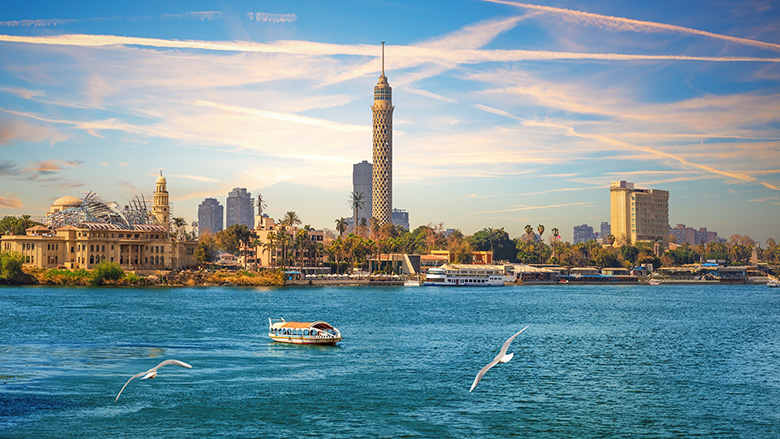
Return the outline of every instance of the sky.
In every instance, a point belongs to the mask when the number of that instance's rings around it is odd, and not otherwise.
[[[563,238],[571,241],[573,226],[609,221],[609,183],[616,180],[632,181],[640,188],[669,190],[669,223],[708,228],[725,237],[741,233],[764,243],[769,236],[780,240],[780,1],[756,0],[624,2],[619,0],[520,2],[497,0],[412,1],[372,0],[325,2],[319,0],[138,2],[6,2],[0,12],[0,215],[44,215],[53,200],[65,195],[82,197],[91,191],[124,206],[135,194],[150,197],[161,169],[167,180],[173,214],[195,222],[199,203],[211,196],[223,203],[234,186],[264,195],[269,215],[278,219],[291,210],[312,227],[334,229],[337,217],[351,217],[352,165],[372,158],[372,93],[380,72],[381,41],[385,41],[385,73],[394,92],[393,207],[408,210],[412,228],[433,222],[471,234],[486,227],[503,228],[518,237],[526,224],[558,228]]]

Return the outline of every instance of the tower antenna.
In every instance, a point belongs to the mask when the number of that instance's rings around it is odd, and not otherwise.
[[[381,42],[382,46],[382,53],[381,62],[382,70],[382,74],[383,78],[385,76],[384,69],[384,48],[385,42],[383,41]]]

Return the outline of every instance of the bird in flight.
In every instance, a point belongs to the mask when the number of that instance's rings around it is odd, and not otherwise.
[[[494,366],[499,363],[505,363],[509,361],[514,357],[514,353],[506,355],[509,346],[516,337],[528,328],[527,326],[515,334],[505,341],[496,357],[479,371],[473,383],[469,392],[473,391],[483,376],[488,370]]]
[[[117,401],[119,397],[127,385],[133,380],[137,378],[142,377],[141,379],[152,379],[156,378],[157,374],[157,369],[167,365],[176,365],[187,368],[192,368],[192,366],[186,363],[177,360],[169,359],[162,362],[153,368],[143,372],[133,375],[126,383],[122,388],[114,401]]]

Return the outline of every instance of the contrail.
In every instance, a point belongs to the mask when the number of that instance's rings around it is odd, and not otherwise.
[[[326,55],[348,55],[378,57],[375,45],[344,45],[303,41],[278,41],[271,43],[263,43],[236,41],[173,40],[105,35],[68,34],[55,36],[28,36],[0,35],[0,41],[33,44],[87,47],[100,47],[122,45],[237,52],[276,53],[319,56]],[[652,55],[564,52],[519,50],[482,50],[472,49],[448,50],[416,46],[386,46],[387,51],[398,57],[416,58],[427,62],[436,60],[449,63],[472,64],[487,62],[507,62],[541,60],[603,60],[622,61],[651,60],[726,62],[780,62],[780,58],[730,57],[711,57],[668,55]]]
[[[675,25],[631,19],[621,17],[607,16],[593,13],[547,6],[536,5],[505,0],[482,0],[485,1],[552,13],[571,17],[587,24],[607,26],[622,31],[639,31],[644,30],[655,31],[659,30],[699,35],[745,45],[749,45],[775,51],[780,51],[780,44],[771,43],[709,32]]]

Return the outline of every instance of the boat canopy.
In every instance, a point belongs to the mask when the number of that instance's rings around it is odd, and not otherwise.
[[[281,324],[273,324],[274,327],[284,328],[303,329],[311,328],[323,330],[331,330],[335,328],[329,324],[323,321],[309,322],[294,322],[285,322]]]

